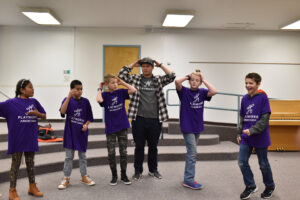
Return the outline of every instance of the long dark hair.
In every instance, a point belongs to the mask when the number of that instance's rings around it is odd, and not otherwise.
[[[26,89],[25,88],[30,82],[31,84],[30,80],[24,79],[20,79],[22,80],[19,80],[16,86],[15,96],[16,95],[15,97],[17,97],[22,94],[20,90],[22,89]]]

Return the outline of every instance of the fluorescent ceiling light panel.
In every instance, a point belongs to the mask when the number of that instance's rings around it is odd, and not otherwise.
[[[42,25],[61,25],[61,23],[60,21],[50,9],[46,8],[21,8],[21,12],[26,16],[36,23]]]
[[[292,23],[288,25],[281,28],[282,29],[291,29],[295,30],[300,29],[300,20],[297,21]]]
[[[165,18],[163,24],[164,27],[184,27],[191,21],[194,16],[194,11],[171,11],[173,12],[167,11],[166,17]]]

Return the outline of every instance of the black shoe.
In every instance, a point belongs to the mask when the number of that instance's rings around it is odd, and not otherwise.
[[[132,178],[135,180],[139,180],[142,176],[142,174],[138,172],[135,172],[135,173]]]
[[[275,189],[275,187],[266,187],[263,193],[261,193],[261,198],[266,199],[268,199],[272,197],[272,194]]]
[[[118,184],[117,183],[118,177],[117,176],[113,176],[111,181],[110,184],[110,185],[114,186]]]
[[[126,174],[125,174],[121,176],[121,181],[126,185],[130,185],[131,183],[131,182],[128,178]]]
[[[257,191],[258,190],[256,186],[252,187],[246,187],[242,194],[240,195],[240,199],[244,199],[242,200],[250,198],[251,194]]]
[[[149,172],[148,174],[153,177],[160,179],[162,179],[162,175],[157,171],[155,172]]]

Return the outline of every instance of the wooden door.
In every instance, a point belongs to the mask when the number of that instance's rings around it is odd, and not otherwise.
[[[113,74],[117,76],[121,68],[126,65],[130,64],[134,62],[140,58],[140,46],[124,46],[108,45],[104,45],[104,50],[103,48],[104,56],[103,54],[104,66],[103,77],[105,76],[104,75],[109,73]],[[139,74],[139,68],[134,68],[131,73],[132,74]],[[125,103],[126,111],[128,111],[128,108],[129,102],[127,99]]]

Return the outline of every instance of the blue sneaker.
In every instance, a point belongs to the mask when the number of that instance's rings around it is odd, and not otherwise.
[[[202,189],[202,185],[198,183],[195,181],[193,182],[185,182],[184,181],[183,186],[191,189],[196,190]]]

